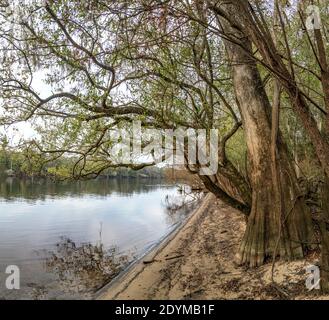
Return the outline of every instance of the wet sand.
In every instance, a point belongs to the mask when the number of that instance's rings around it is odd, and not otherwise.
[[[235,261],[235,256],[245,228],[245,219],[241,213],[223,204],[209,193],[203,200],[198,209],[193,212],[187,222],[170,236],[158,247],[146,256],[115,281],[103,288],[99,294],[97,299],[121,299],[125,300],[146,299],[328,299],[329,296],[321,296],[318,290],[308,291],[305,285],[307,275],[305,270],[308,265],[315,263],[317,259],[316,255],[312,255],[303,260],[288,262],[282,261],[276,262],[274,272],[275,285],[271,280],[272,263],[269,263],[256,269],[250,269],[237,265]]]

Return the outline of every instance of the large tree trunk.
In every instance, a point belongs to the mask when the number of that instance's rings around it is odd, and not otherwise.
[[[242,36],[242,31],[245,36],[249,36],[258,49],[264,61],[268,66],[270,71],[280,80],[281,84],[289,96],[294,111],[299,118],[313,145],[317,156],[326,175],[329,179],[329,143],[326,136],[322,134],[318,128],[317,123],[309,108],[307,101],[304,95],[301,91],[293,76],[283,61],[274,44],[272,39],[270,39],[268,34],[264,30],[264,26],[259,20],[255,20],[251,11],[248,0],[231,1],[231,5],[225,5],[236,12],[239,12],[240,16],[239,23],[240,21],[241,32],[240,36]],[[322,70],[322,84],[324,91],[325,105],[329,105],[327,100],[329,97],[329,77],[324,52],[321,59],[324,70]],[[327,109],[326,120],[329,124],[329,113]]]
[[[324,293],[329,293],[329,179],[325,178],[324,184],[321,187],[321,200],[322,204],[321,209],[322,210],[319,223],[321,240],[321,250],[320,269],[320,273],[321,279],[320,283],[321,289]]]
[[[321,244],[321,290],[325,293],[329,293],[329,232],[328,228],[329,222],[329,179],[325,176],[325,182],[322,187],[322,212],[320,224]],[[322,36],[320,29],[315,29],[314,32],[316,42],[318,50],[319,60],[321,67],[321,80],[324,96],[324,103],[326,108],[327,114],[325,118],[325,125],[324,129],[325,137],[328,142],[329,134],[329,69],[328,65],[326,52]]]
[[[278,154],[278,172],[282,202],[282,209],[280,213],[275,212],[273,195],[275,194],[277,179],[272,175],[270,150],[271,140],[271,130],[270,119],[271,107],[260,77],[256,64],[250,57],[251,53],[251,45],[249,40],[240,34],[236,34],[242,43],[243,49],[238,45],[231,42],[226,42],[226,48],[232,64],[233,79],[236,96],[238,100],[246,137],[251,174],[252,200],[252,206],[245,234],[241,244],[238,257],[241,263],[256,266],[263,264],[267,257],[276,256],[291,258],[298,258],[303,256],[304,250],[311,237],[311,218],[299,190],[295,173],[286,153],[285,147],[279,133]],[[236,32],[224,23],[225,32]]]

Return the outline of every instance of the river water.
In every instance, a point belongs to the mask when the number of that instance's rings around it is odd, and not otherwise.
[[[0,180],[0,299],[90,299],[98,289],[108,282],[132,261],[154,246],[180,222],[184,219],[197,203],[179,192],[177,187],[161,180],[149,179],[134,179],[130,178],[93,180],[93,181],[56,183],[44,180],[36,181],[8,178]],[[8,265],[17,265],[20,271],[20,290],[8,290],[5,284],[8,276],[5,272]]]

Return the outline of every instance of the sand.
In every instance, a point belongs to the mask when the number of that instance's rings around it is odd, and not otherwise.
[[[112,283],[103,288],[98,297],[100,299],[121,299],[125,300],[146,299],[300,299],[329,299],[329,296],[321,296],[318,290],[308,291],[305,285],[307,275],[305,270],[308,265],[316,263],[317,256],[313,255],[304,260],[288,262],[282,261],[276,262],[274,275],[275,285],[271,280],[271,263],[255,269],[248,269],[235,263],[235,256],[245,228],[245,218],[241,213],[223,204],[209,193],[203,200],[200,206],[190,217],[187,222],[158,247]]]

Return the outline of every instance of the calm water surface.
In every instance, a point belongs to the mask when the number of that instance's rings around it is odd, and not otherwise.
[[[153,246],[192,210],[192,205],[182,205],[186,200],[173,185],[169,185],[160,180],[142,179],[109,179],[70,183],[56,183],[45,181],[34,181],[8,178],[0,180],[0,299],[20,298],[46,299],[91,298],[96,290],[110,280],[124,267],[134,259]],[[8,265],[18,265],[21,273],[21,290],[7,290],[5,286],[5,270]]]

